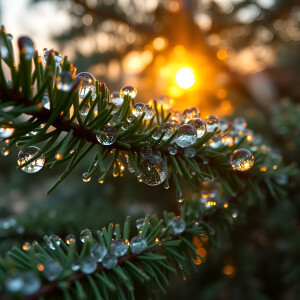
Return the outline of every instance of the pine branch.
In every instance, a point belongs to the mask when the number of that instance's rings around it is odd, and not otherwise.
[[[280,160],[272,155],[272,151],[263,145],[256,145],[252,135],[246,131],[245,125],[237,123],[235,127],[227,125],[226,129],[219,129],[215,118],[207,119],[203,131],[198,137],[197,122],[201,122],[199,111],[195,108],[184,111],[184,121],[174,119],[172,111],[168,112],[155,101],[153,109],[134,102],[134,95],[123,95],[122,103],[118,108],[110,97],[110,93],[106,86],[96,81],[92,89],[83,94],[84,82],[79,76],[74,80],[76,70],[66,57],[62,64],[62,71],[58,74],[60,66],[56,64],[60,56],[53,51],[48,52],[47,64],[44,68],[31,40],[23,37],[19,39],[20,63],[16,69],[10,40],[2,27],[1,36],[8,53],[2,51],[0,74],[0,131],[5,141],[4,152],[14,145],[21,147],[18,169],[31,172],[41,168],[46,160],[46,165],[51,167],[68,161],[68,166],[49,192],[56,188],[89,153],[93,152],[93,159],[83,177],[86,182],[98,171],[100,184],[111,174],[115,176],[124,172],[123,154],[128,162],[128,167],[141,180],[150,185],[156,185],[165,181],[167,188],[172,178],[179,198],[182,202],[181,179],[187,182],[191,188],[197,190],[199,184],[208,178],[215,179],[220,183],[224,197],[230,197],[242,207],[271,195],[280,198],[285,193],[278,182],[281,176],[294,174],[294,167],[282,167]],[[193,238],[201,238],[215,230],[203,221],[222,215],[217,223],[225,227],[232,223],[232,211],[226,209],[225,204],[217,209],[214,197],[204,194],[201,200],[185,201],[180,217],[173,214],[164,213],[164,219],[146,216],[142,225],[138,224],[139,235],[132,238],[128,217],[121,234],[120,226],[111,224],[97,233],[95,238],[89,230],[82,231],[80,239],[85,243],[80,251],[76,249],[74,236],[68,236],[65,243],[57,236],[44,237],[46,244],[43,248],[39,243],[26,243],[23,247],[24,252],[14,247],[7,257],[0,262],[0,281],[6,290],[18,297],[22,293],[29,299],[42,299],[62,294],[63,299],[125,299],[127,293],[129,299],[134,299],[134,280],[141,281],[151,290],[164,292],[164,286],[169,283],[173,272],[186,277],[192,259],[201,258],[193,244]],[[5,78],[2,67],[4,62],[11,71],[11,82]],[[248,155],[234,161],[235,151],[241,149]],[[199,214],[201,205],[212,210],[211,215]],[[46,91],[49,96],[49,110],[42,106]],[[34,148],[34,154],[28,155],[28,147],[41,143],[41,148]],[[221,137],[229,138],[230,143],[222,142]],[[152,165],[148,162],[149,157],[155,161]],[[118,240],[122,245],[114,246]],[[32,71],[32,57],[35,63]],[[247,195],[243,190],[248,186]],[[149,113],[152,118],[144,118]]]
[[[3,128],[11,128],[14,132],[2,150],[6,151],[15,144],[25,149],[37,143],[42,143],[43,147],[37,153],[19,164],[18,169],[24,169],[44,154],[46,165],[52,167],[65,162],[69,162],[68,166],[57,182],[48,192],[53,191],[70,173],[87,154],[94,151],[98,154],[92,163],[86,175],[86,182],[94,174],[100,170],[99,183],[103,181],[112,171],[117,175],[123,172],[122,154],[125,154],[137,177],[148,183],[140,169],[143,158],[141,152],[145,146],[151,147],[151,152],[165,156],[162,165],[166,164],[167,177],[175,179],[178,195],[182,194],[179,182],[176,177],[184,179],[192,188],[196,189],[198,183],[208,178],[218,177],[223,186],[225,192],[233,195],[237,177],[246,184],[248,180],[263,177],[275,184],[274,178],[281,172],[277,162],[276,174],[272,171],[273,163],[268,157],[269,153],[258,147],[254,154],[255,164],[253,168],[246,172],[235,172],[230,165],[230,159],[234,150],[241,148],[254,148],[255,142],[250,135],[250,143],[246,138],[247,134],[246,130],[234,131],[234,128],[206,132],[193,144],[191,158],[186,153],[188,147],[178,147],[177,153],[170,154],[170,146],[182,145],[178,142],[178,132],[175,125],[171,125],[171,131],[162,127],[172,115],[172,111],[167,114],[163,107],[154,102],[155,114],[149,121],[145,120],[145,113],[135,113],[136,117],[132,114],[134,108],[134,99],[124,94],[123,104],[118,108],[108,100],[110,93],[105,84],[95,83],[95,89],[92,96],[92,90],[82,99],[78,95],[82,90],[82,82],[78,77],[73,81],[76,68],[65,58],[62,65],[62,72],[58,75],[55,58],[55,53],[50,51],[45,68],[41,64],[42,59],[34,51],[33,45],[29,50],[22,43],[23,38],[19,38],[20,56],[20,64],[17,72],[14,63],[11,44],[2,28],[2,38],[7,45],[8,53],[6,58],[2,58],[2,63],[7,64],[12,74],[12,82],[8,82],[5,78],[2,69],[0,73],[1,83],[0,98],[1,108],[0,123]],[[231,139],[238,141],[234,146],[214,146],[211,140],[216,134],[231,135]],[[106,135],[105,128],[116,130],[116,140],[110,143],[101,143],[98,139]],[[48,91],[50,110],[43,108],[42,102],[45,95]],[[31,71],[31,59],[26,59],[27,51],[31,51],[35,64],[35,69]],[[110,123],[115,116],[116,108],[119,118],[112,127]],[[87,115],[81,116],[81,109],[88,107]],[[269,171],[260,173],[261,163]],[[28,115],[32,118],[24,122],[23,114]],[[158,129],[161,133],[159,138],[153,138]],[[173,122],[183,124],[181,120],[176,120],[172,117]],[[38,88],[34,96],[32,86]],[[63,86],[62,80],[69,81]],[[186,121],[190,118],[186,112]],[[110,152],[115,153],[109,159]],[[162,160],[156,155],[157,161]],[[198,110],[194,108],[196,116]],[[67,138],[63,133],[68,133]],[[209,164],[204,163],[209,160]]]
[[[166,212],[163,220],[158,220],[156,216],[144,218],[143,224],[139,224],[139,232],[138,239],[142,239],[142,244],[137,246],[133,240],[129,243],[130,218],[124,224],[123,234],[120,233],[120,226],[111,224],[97,233],[97,237],[93,237],[89,230],[85,230],[85,235],[81,234],[81,239],[85,239],[81,251],[77,251],[75,245],[75,239],[66,238],[66,243],[56,236],[45,237],[45,245],[25,243],[22,252],[14,247],[3,262],[0,272],[0,280],[10,293],[14,287],[12,283],[16,276],[21,276],[19,272],[25,273],[30,272],[38,282],[42,282],[34,292],[28,293],[24,299],[38,299],[50,296],[54,293],[56,296],[62,288],[69,295],[68,290],[72,290],[75,285],[79,285],[84,293],[94,289],[105,299],[111,299],[114,295],[118,296],[129,286],[138,280],[149,286],[153,285],[155,289],[163,288],[156,278],[163,277],[168,285],[172,274],[179,269],[186,269],[191,262],[191,258],[196,259],[198,255],[192,242],[193,237],[206,238],[207,226],[196,221],[195,214],[183,214],[180,218]],[[105,261],[105,253],[118,253],[111,247],[116,240],[122,241],[124,250],[118,258],[114,256],[114,263],[109,265]],[[55,274],[48,268],[49,261],[55,264],[53,260],[60,264]],[[109,298],[105,297],[103,284],[111,289]],[[87,268],[87,257],[93,261],[93,267]],[[75,272],[74,261],[79,259],[80,266]],[[123,280],[119,290],[114,282]],[[98,284],[93,287],[89,278],[93,278]],[[94,250],[101,245],[103,253]],[[30,288],[24,282],[23,291]],[[15,296],[19,296],[19,290],[15,290]],[[81,299],[79,294],[74,299]],[[187,201],[185,211],[189,208]],[[114,229],[115,233],[114,239],[112,233]],[[184,270],[183,276],[187,275]],[[13,274],[9,273],[14,270]]]

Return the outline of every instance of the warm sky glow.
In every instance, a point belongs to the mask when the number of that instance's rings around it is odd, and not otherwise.
[[[182,67],[176,74],[176,81],[179,86],[183,89],[188,89],[190,88],[194,85],[195,81],[195,77],[193,71],[190,67]]]

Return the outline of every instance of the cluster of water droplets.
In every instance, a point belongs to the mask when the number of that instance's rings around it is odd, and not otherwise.
[[[86,274],[90,274],[96,271],[100,262],[105,269],[113,269],[118,263],[118,258],[122,257],[128,253],[139,254],[145,250],[148,246],[146,238],[140,234],[134,237],[130,240],[118,239],[112,239],[109,249],[101,243],[95,241],[90,230],[86,229],[80,232],[80,241],[83,243],[91,243],[89,254],[80,260],[75,258],[71,265],[71,269],[75,272],[80,271]],[[58,279],[64,269],[56,259],[47,259],[44,263],[37,266],[37,269],[42,272],[47,280],[52,281]],[[50,250],[56,251],[60,247],[63,242],[59,236],[53,234],[44,238]],[[76,237],[72,234],[68,234],[65,239],[65,244],[70,245],[76,243]],[[36,241],[32,243],[25,242],[22,247],[23,251],[28,251],[38,243]],[[139,231],[142,227],[137,225]]]

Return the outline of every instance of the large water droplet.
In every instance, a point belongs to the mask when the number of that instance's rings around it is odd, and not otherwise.
[[[85,229],[81,231],[80,235],[80,239],[82,243],[84,243],[88,241],[92,235],[91,231],[89,229]]]
[[[75,243],[76,241],[76,239],[74,235],[72,234],[70,234],[66,236],[65,241],[67,245],[68,243],[68,245],[72,243]]]
[[[64,71],[59,74],[59,75],[56,79],[56,85],[57,89],[64,92],[68,92],[72,89],[74,80],[72,72],[68,71]]]
[[[137,94],[137,90],[132,86],[124,86],[120,91],[120,95],[123,99],[125,95],[128,95],[132,98],[130,99],[135,99]]]
[[[112,254],[113,253],[116,257],[119,257],[125,255],[127,252],[129,247],[125,240],[116,240],[112,241],[112,242],[110,246],[110,250]]]
[[[53,250],[56,250],[55,246],[56,245],[59,246],[61,244],[61,240],[59,236],[52,234],[54,235],[50,235],[48,238],[47,243],[49,247]],[[55,245],[54,244],[55,242]]]
[[[175,141],[177,145],[183,148],[184,148],[188,147],[196,143],[197,139],[197,131],[192,125],[186,124],[184,124],[178,127],[178,133],[177,137]]]
[[[99,143],[103,145],[110,145],[114,143],[117,139],[117,131],[115,127],[114,126],[106,125],[102,128],[101,132],[102,131],[105,133],[102,135],[96,135],[96,137]]]
[[[218,119],[214,116],[210,116],[205,119],[206,127],[208,132],[212,132],[218,129],[219,129],[219,123]]]
[[[46,64],[49,56],[50,55],[52,55],[54,59],[56,66],[56,67],[60,66],[63,60],[63,59],[62,55],[58,52],[52,49],[50,50],[49,51],[46,47],[44,50],[44,61]]]
[[[167,122],[168,123],[163,123],[159,125],[159,126],[152,136],[153,139],[158,140],[164,134],[163,138],[161,139],[164,140],[164,141],[169,139],[176,129],[176,127],[174,124]]]
[[[0,125],[0,139],[5,139],[10,138],[13,134],[15,130],[14,128],[9,127],[6,125]]]
[[[107,251],[106,247],[102,245],[97,243],[98,244],[94,244],[91,249],[91,256],[95,258],[98,262],[101,262],[104,257],[107,253]]]
[[[80,268],[82,272],[86,274],[90,274],[94,272],[97,268],[97,262],[95,258],[93,257],[85,257],[82,261],[80,265]]]
[[[63,269],[59,262],[52,259],[48,259],[44,264],[44,268],[43,273],[45,276],[49,281],[53,281],[57,279],[60,275]]]
[[[91,74],[87,72],[82,72],[80,73],[75,77],[80,79],[80,83],[78,87],[79,95],[80,98],[85,98],[89,92],[93,90],[95,82],[95,77]]]
[[[201,138],[206,132],[206,125],[204,121],[200,119],[196,118],[198,119],[192,119],[187,122],[187,124],[189,124],[193,126],[197,131],[197,138]]]
[[[40,150],[39,148],[34,146],[31,146],[19,152],[18,157],[18,162],[17,160],[18,165],[22,165],[23,164],[34,157],[36,155],[37,155]],[[42,155],[38,157],[33,161],[27,165],[21,168],[21,170],[27,173],[35,173],[39,171],[43,168],[45,161],[45,159]]]
[[[130,245],[132,253],[137,254],[138,254],[145,250],[147,247],[148,246],[146,238],[145,238],[141,236],[136,236],[131,239]]]
[[[106,269],[110,269],[114,268],[117,264],[118,262],[117,258],[114,254],[110,253],[108,253],[103,259],[102,263],[103,265]]]
[[[123,100],[121,96],[120,98],[120,93],[119,91],[115,91],[111,93],[110,96],[110,101],[118,106],[121,106],[123,104]]]
[[[231,160],[231,164],[233,169],[239,171],[246,171],[250,169],[254,164],[254,157],[250,151],[246,149],[239,149],[234,151]]]
[[[35,47],[34,43],[31,39],[31,38],[24,36],[23,36],[18,39],[18,45],[21,52],[22,53],[23,53],[26,60],[30,60],[33,58],[35,51]]]
[[[139,102],[139,103],[134,104],[132,108],[132,114],[136,117],[141,117],[144,112],[146,112],[146,108],[144,104],[144,103]]]
[[[167,166],[165,162],[161,157],[153,155],[152,155],[145,157],[140,164],[141,176],[142,181],[148,185],[153,186],[161,184],[166,178],[168,174],[168,170]]]
[[[177,216],[172,219],[170,223],[172,228],[172,233],[175,234],[180,234],[185,230],[186,224],[185,222],[181,217]]]

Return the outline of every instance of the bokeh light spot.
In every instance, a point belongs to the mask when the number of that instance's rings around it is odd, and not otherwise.
[[[188,89],[192,87],[195,83],[195,77],[193,71],[190,67],[182,67],[176,74],[176,81],[180,88],[181,87],[183,89]]]

